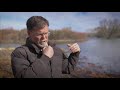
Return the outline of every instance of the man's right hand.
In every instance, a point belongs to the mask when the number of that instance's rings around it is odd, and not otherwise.
[[[54,55],[54,51],[52,47],[50,46],[46,46],[48,47],[43,48],[43,54],[49,57],[50,58]]]

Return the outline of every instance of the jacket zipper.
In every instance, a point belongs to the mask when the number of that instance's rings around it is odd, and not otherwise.
[[[51,78],[53,78],[52,71],[52,66],[51,61],[49,61],[50,65],[50,66]]]

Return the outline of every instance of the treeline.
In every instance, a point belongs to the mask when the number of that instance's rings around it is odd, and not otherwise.
[[[28,37],[27,32],[27,30],[25,29],[20,30],[16,30],[11,28],[6,28],[8,29],[0,29],[0,43],[25,43],[26,38]],[[73,29],[70,28],[62,28],[64,29],[56,30],[50,30],[50,34],[49,39],[52,40],[79,40],[77,41],[81,40],[86,39],[87,35],[86,33],[75,32],[71,30]]]
[[[71,29],[72,28],[66,27],[68,28],[65,28],[57,30],[50,30],[50,35],[49,39],[52,40],[77,40],[84,39],[88,36],[87,35],[86,33],[76,32]]]
[[[95,32],[94,36],[98,37],[99,38],[108,38],[106,39],[115,38],[120,38],[120,20],[116,19],[110,19],[112,20],[108,19],[110,20],[105,19],[101,21],[100,22],[100,26],[96,28],[95,27]]]
[[[11,29],[13,28],[9,28],[5,29],[0,29],[0,43],[24,43],[27,36],[27,34],[26,29],[19,30]]]

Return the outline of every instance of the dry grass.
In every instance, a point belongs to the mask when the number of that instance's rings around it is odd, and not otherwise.
[[[11,52],[14,50],[9,50],[5,49],[7,50],[0,50],[0,78],[13,78],[13,76],[11,66],[11,62],[10,58]]]
[[[104,73],[102,73],[91,71],[85,69],[81,69],[79,68],[78,70],[74,71],[71,73],[71,77],[76,78],[120,78],[120,75],[116,75]]]

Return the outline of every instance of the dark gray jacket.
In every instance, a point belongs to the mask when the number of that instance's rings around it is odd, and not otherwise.
[[[19,47],[14,50],[11,55],[11,62],[13,73],[16,78],[59,78],[64,77],[64,74],[70,74],[70,72],[72,69],[73,71],[76,64],[79,59],[79,52],[75,53],[71,53],[69,57],[66,57],[62,50],[58,48],[55,44],[49,43],[49,45],[53,47],[54,51],[54,54],[52,58],[49,58],[43,54],[42,53],[41,49],[38,47],[28,39],[26,40],[26,44]]]

